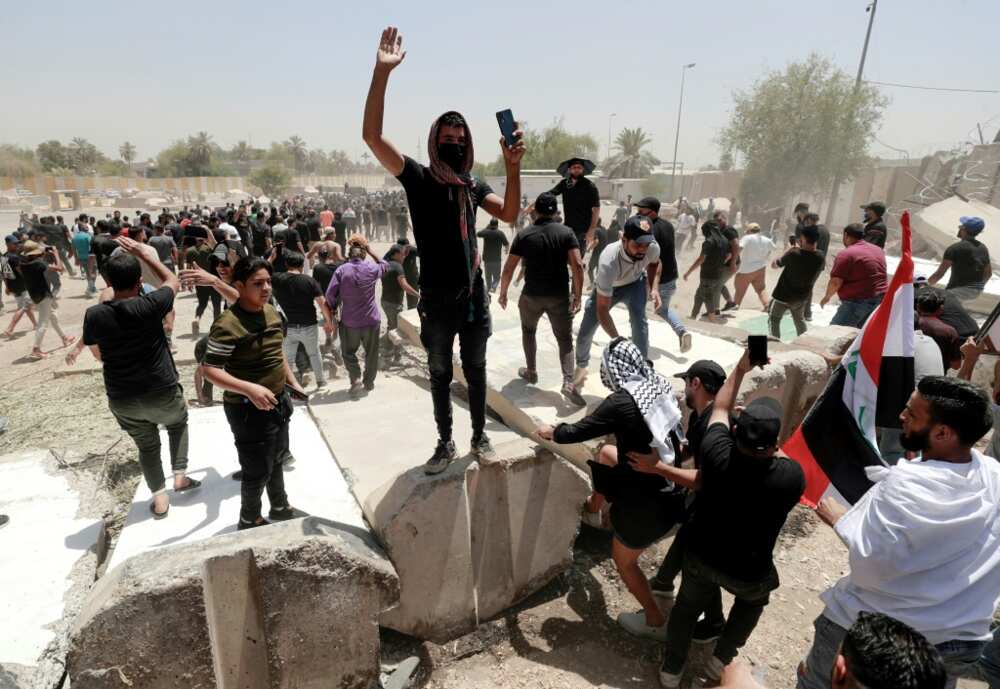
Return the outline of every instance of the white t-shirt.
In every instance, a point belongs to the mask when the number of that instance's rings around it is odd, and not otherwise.
[[[220,230],[225,231],[226,235],[226,239],[230,241],[241,241],[241,237],[237,229],[233,226],[227,222],[223,222],[218,226]]]
[[[759,233],[751,233],[743,236],[740,240],[741,251],[740,256],[741,262],[737,272],[743,274],[755,272],[766,267],[769,255],[774,250],[774,244],[771,239]]]
[[[154,288],[160,288],[163,282],[146,261],[140,260],[141,272],[143,283],[150,285]],[[161,263],[159,255],[155,248],[146,244],[140,244],[140,249],[149,262]],[[116,256],[126,252],[120,246],[112,252],[111,257]]]
[[[840,627],[849,628],[862,610],[880,612],[908,624],[935,645],[952,640],[977,641],[991,638],[989,629],[995,608],[1000,600],[1000,462],[973,450],[971,463],[959,464],[934,460],[902,461],[888,469],[877,468],[876,483],[836,524],[835,531],[848,547],[850,572],[820,596],[826,606],[823,614]]]
[[[625,254],[621,241],[610,243],[601,253],[599,259],[595,282],[595,288],[598,294],[604,296],[612,296],[614,287],[629,285],[645,277],[647,267],[659,261],[660,251],[658,244],[654,241],[650,243],[645,257],[638,261],[634,261]]]
[[[688,213],[681,213],[678,217],[678,232],[689,232],[695,224],[694,216]]]

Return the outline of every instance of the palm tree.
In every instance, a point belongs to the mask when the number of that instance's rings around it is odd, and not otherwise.
[[[90,172],[102,157],[100,153],[94,145],[85,139],[80,137],[74,137],[68,147],[69,151],[69,159],[75,171],[79,174]]]
[[[234,159],[239,162],[245,162],[251,158],[252,150],[247,141],[241,140],[235,144],[231,150],[231,154]]]
[[[648,176],[652,168],[661,162],[660,160],[647,151],[646,147],[652,143],[652,139],[640,126],[634,129],[624,128],[616,138],[614,146],[614,154],[604,163],[608,177],[619,177],[636,178]]]
[[[135,145],[128,141],[125,141],[119,148],[119,153],[122,160],[126,163],[130,170],[132,169],[132,165],[137,153]]]
[[[308,155],[306,144],[303,139],[296,135],[289,138],[284,144],[289,153],[292,155],[294,167],[297,172],[302,170],[307,159]]]
[[[188,136],[188,157],[189,165],[193,174],[197,176],[205,175],[210,170],[213,151],[213,144],[211,140],[211,135],[204,131],[200,131],[194,136]]]

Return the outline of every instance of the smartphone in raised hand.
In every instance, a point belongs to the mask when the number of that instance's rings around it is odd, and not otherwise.
[[[749,361],[751,366],[765,366],[768,362],[768,337],[765,335],[748,335],[748,342]]]
[[[514,136],[517,129],[517,125],[510,108],[495,113],[502,134],[508,147],[513,147],[517,142],[517,137]]]

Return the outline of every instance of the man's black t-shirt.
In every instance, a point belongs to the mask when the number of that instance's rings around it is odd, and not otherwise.
[[[798,502],[805,488],[804,474],[800,466],[792,460],[776,457],[760,459],[745,455],[738,450],[726,424],[717,422],[709,425],[701,445],[700,479],[701,483],[692,518],[686,527],[685,544],[705,563],[736,579],[747,582],[757,582],[767,577],[773,569],[772,555],[776,540],[788,514]]]
[[[816,225],[818,236],[816,244],[816,251],[825,258],[829,249],[830,239],[830,232],[824,225],[820,224]]]
[[[130,398],[175,386],[179,381],[164,331],[162,321],[173,308],[174,293],[169,287],[162,287],[150,293],[127,299],[106,302],[87,308],[83,328],[83,342],[87,345],[98,345],[101,353],[105,385],[109,399]]]
[[[663,218],[657,218],[653,224],[652,232],[660,250],[661,273],[660,284],[677,280],[678,271],[675,253],[675,228],[670,222]]]
[[[469,287],[469,280],[465,247],[461,236],[459,196],[458,189],[438,182],[433,178],[428,167],[422,165],[408,156],[404,156],[404,168],[397,178],[403,186],[407,196],[415,240],[420,252],[421,268],[419,285],[424,288],[458,291]],[[488,184],[476,179],[470,191],[474,208],[478,209],[492,189]],[[474,232],[474,228],[469,227],[468,232]],[[384,218],[386,211],[380,210]]]
[[[700,266],[699,274],[701,278],[714,280],[722,277],[726,263],[725,259],[729,252],[728,240],[718,232],[713,232],[703,240],[701,254],[705,258]]]
[[[689,416],[686,437],[688,443],[688,447],[694,461],[695,467],[700,467],[701,459],[701,448],[708,425],[708,421],[711,415],[715,403],[710,403],[700,415],[696,410],[692,410]]]
[[[947,285],[948,289],[967,286],[978,286],[984,283],[985,270],[990,264],[989,252],[986,246],[974,238],[967,238],[954,243],[947,248],[943,255],[944,259],[952,262],[949,280]]]
[[[336,220],[332,223],[335,233],[335,241],[341,244],[345,244],[347,239],[347,223],[342,220]]]
[[[274,246],[278,247],[280,243],[278,254],[272,264],[275,272],[285,272],[286,266],[284,252],[289,251],[304,253],[299,233],[296,229],[290,227],[283,230],[279,230],[273,233],[273,238]]]
[[[274,294],[286,317],[289,325],[305,326],[317,324],[315,298],[324,295],[317,281],[312,277],[296,272],[275,272],[272,277]]]
[[[484,262],[496,263],[501,261],[502,253],[502,248],[509,246],[509,242],[504,232],[498,228],[488,228],[478,231],[477,236],[483,240],[483,249],[482,256]]]
[[[34,303],[39,303],[51,294],[50,286],[46,276],[48,265],[46,261],[42,258],[37,258],[32,260],[26,259],[22,259],[20,266],[20,270],[28,293]]]
[[[272,232],[270,228],[264,221],[251,223],[251,239],[253,252],[256,257],[263,257],[267,250],[267,240],[271,238]]]
[[[864,228],[864,241],[874,244],[884,249],[887,235],[887,227],[882,219],[878,219],[866,224]]]
[[[400,277],[405,277],[404,267],[397,261],[388,261],[388,268],[382,279],[382,293],[381,300],[395,304],[402,304],[404,300],[404,292],[398,281]]]
[[[318,218],[314,216],[308,219],[305,223],[307,237],[309,242],[320,241],[320,232],[321,224]]]
[[[809,299],[816,279],[822,271],[825,261],[824,257],[817,251],[807,251],[800,248],[792,248],[777,260],[778,265],[784,268],[772,293],[772,298],[785,303],[796,303]]]
[[[591,224],[593,208],[600,208],[600,198],[598,189],[594,183],[585,177],[580,177],[571,187],[569,178],[563,179],[549,192],[557,196],[562,195],[563,199],[563,213],[565,224],[572,229],[579,239],[587,232]]]
[[[94,236],[92,242],[91,250],[94,255],[99,271],[103,271],[105,265],[108,259],[114,251],[120,245],[106,233],[102,233]]]
[[[963,340],[975,336],[978,332],[979,326],[964,307],[957,297],[945,290],[944,293],[944,305],[940,320],[947,324],[952,326]]]
[[[529,296],[542,297],[567,297],[569,286],[568,254],[571,250],[580,248],[576,235],[569,227],[546,219],[541,220],[521,231],[515,237],[509,253],[521,257],[525,270],[525,283],[522,293]]]
[[[314,265],[312,272],[312,277],[316,280],[320,287],[323,294],[325,294],[334,273],[336,266],[323,262],[319,262]]]
[[[18,269],[22,260],[18,254],[10,252],[5,255],[12,277],[4,279],[5,284],[12,294],[19,295],[26,290],[24,279]]]
[[[727,249],[730,249],[733,245],[733,241],[739,241],[739,234],[737,230],[731,226],[728,226],[721,228],[721,232],[727,243]],[[736,263],[735,255],[731,254],[729,261],[725,264],[730,267],[735,267]]]

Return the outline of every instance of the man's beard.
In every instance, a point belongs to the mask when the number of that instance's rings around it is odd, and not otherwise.
[[[695,406],[695,402],[692,394],[686,391],[684,398],[685,404],[691,411],[696,411]]]
[[[924,453],[930,449],[929,443],[930,429],[927,429],[921,432],[912,431],[901,435],[899,439],[900,445],[907,451]]]

